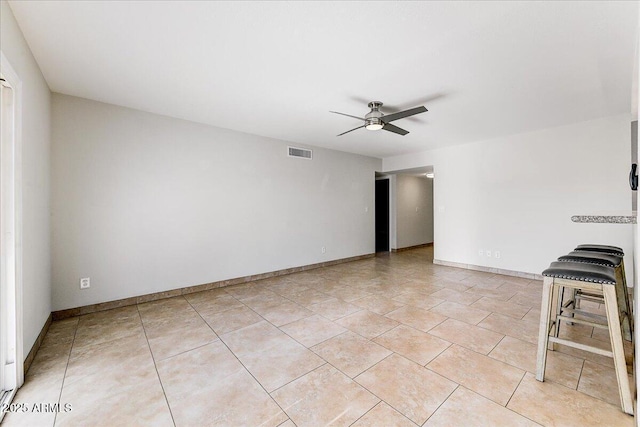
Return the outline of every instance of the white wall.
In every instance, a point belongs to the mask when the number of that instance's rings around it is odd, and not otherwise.
[[[53,309],[57,310],[353,256],[374,253],[374,177],[381,164],[379,159],[314,148],[313,160],[286,157],[288,143],[68,96],[53,94],[53,206]],[[91,288],[80,291],[80,277],[91,277]]]
[[[422,177],[398,174],[395,183],[395,202],[396,240],[394,248],[404,248],[433,242],[433,180]]]
[[[394,171],[430,165],[434,165],[435,242],[434,259],[485,266],[538,274],[555,258],[573,249],[577,244],[589,242],[611,244],[623,247],[627,255],[626,266],[632,266],[632,226],[612,224],[578,224],[571,221],[571,215],[597,214],[606,211],[630,211],[631,192],[627,183],[630,164],[630,115],[622,115],[597,120],[415,154],[383,159],[383,171]],[[478,249],[501,251],[501,259],[479,256]]]
[[[0,49],[22,82],[22,175],[23,191],[22,195],[23,223],[23,352],[26,357],[51,312],[50,216],[50,188],[49,184],[50,162],[51,122],[50,91],[6,1],[0,1]]]

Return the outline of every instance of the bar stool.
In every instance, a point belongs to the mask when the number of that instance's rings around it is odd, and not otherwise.
[[[630,299],[623,268],[623,257],[609,253],[586,251],[573,251],[566,255],[559,257],[557,261],[564,262],[574,262],[598,265],[614,268],[616,283],[615,287],[618,304],[624,315],[622,320],[625,341],[633,341],[633,319]],[[597,292],[579,289],[572,289],[572,298],[567,302],[563,302],[563,295],[560,295],[561,300],[560,304],[561,310],[570,312],[572,316],[577,312],[588,317],[592,314],[580,310],[580,300],[586,300],[598,303],[603,303],[603,298],[602,294]]]
[[[610,267],[583,263],[557,261],[552,263],[542,274],[544,276],[537,358],[536,377],[537,381],[544,381],[547,351],[551,342],[551,350],[556,343],[613,358],[617,379],[622,410],[626,413],[633,415],[633,400],[627,375],[622,334],[621,320],[622,314],[619,306],[615,288],[616,280],[614,269]],[[558,337],[556,332],[560,321],[574,321],[576,319],[562,315],[557,306],[560,292],[565,288],[585,290],[602,292],[606,311],[606,317],[604,322],[581,321],[596,327],[608,329],[609,333],[612,351],[604,350],[599,348]]]
[[[619,256],[624,257],[624,253],[623,249],[618,247],[606,245],[592,244],[582,244],[577,246],[574,250],[577,251],[584,251],[605,253]]]
[[[614,246],[607,245],[593,244],[581,244],[576,247],[573,251],[589,252],[593,252],[602,254],[606,254],[618,256],[622,258],[622,261],[620,267],[620,273],[622,278],[626,278],[626,276],[624,265],[624,252],[622,248]],[[627,293],[627,300],[631,302],[631,298],[629,296],[629,290],[626,284],[626,279],[625,280],[625,290]]]

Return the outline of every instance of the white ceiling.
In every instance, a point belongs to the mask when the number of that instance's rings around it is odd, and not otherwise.
[[[52,91],[77,96],[288,141],[381,157],[385,157],[631,112],[631,89],[638,21],[638,4],[634,2],[221,2],[194,1],[10,1],[10,5]],[[363,117],[368,111],[366,101],[384,101],[387,113],[424,104],[430,112],[393,123],[410,131],[405,137],[384,131],[371,132],[361,129],[338,138],[334,135],[360,125],[357,120],[329,113],[329,109]]]

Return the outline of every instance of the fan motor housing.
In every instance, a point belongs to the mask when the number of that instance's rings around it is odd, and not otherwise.
[[[365,124],[367,129],[374,130],[380,129],[384,126],[384,122],[380,119],[384,114],[378,110],[384,103],[377,101],[371,101],[368,105],[371,111],[365,115]]]

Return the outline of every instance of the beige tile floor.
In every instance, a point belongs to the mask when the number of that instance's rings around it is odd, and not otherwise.
[[[66,403],[71,411],[8,413],[2,425],[49,426],[384,426],[633,426],[633,418],[621,412],[611,360],[565,347],[549,354],[547,380],[542,384],[534,379],[541,282],[433,265],[431,248],[423,248],[227,288],[187,295],[79,317],[53,323],[14,403],[32,409],[35,403]],[[561,331],[582,341],[608,346],[606,334],[579,326]]]

